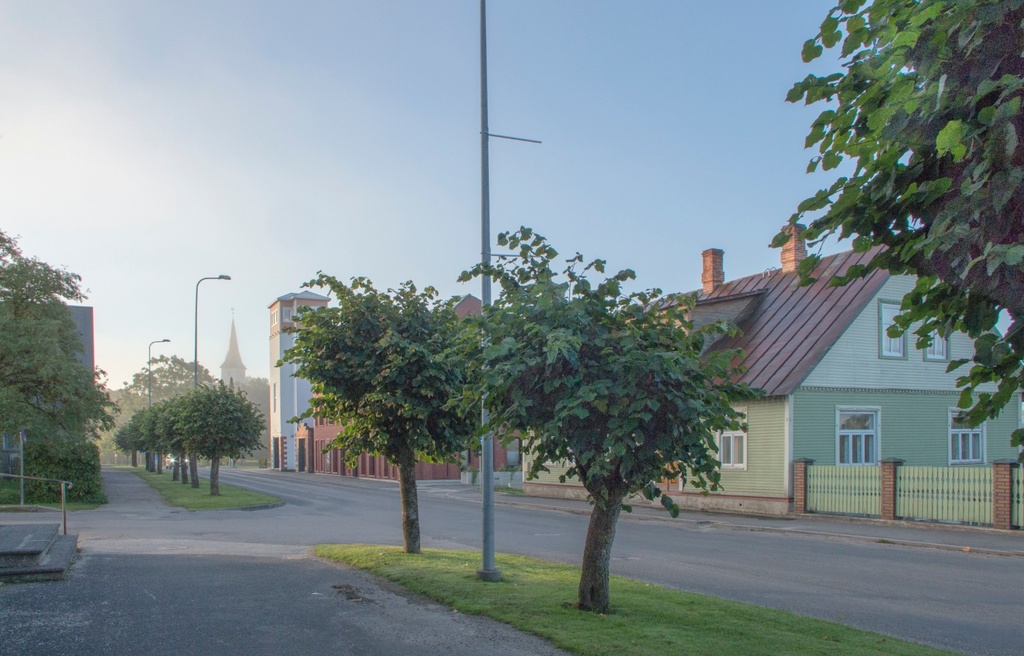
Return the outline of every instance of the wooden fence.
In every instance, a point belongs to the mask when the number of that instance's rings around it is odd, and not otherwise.
[[[824,513],[878,517],[885,519],[908,519],[992,526],[1003,529],[1024,528],[1024,471],[1016,461],[999,461],[990,466],[952,467],[903,466],[899,459],[886,459],[877,466],[850,466],[814,465],[812,460],[798,459],[793,462],[793,513]]]

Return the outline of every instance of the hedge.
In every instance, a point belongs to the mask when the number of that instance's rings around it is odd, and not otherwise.
[[[73,485],[67,494],[67,500],[95,503],[107,503],[101,484],[99,449],[95,443],[83,441],[58,439],[50,441],[27,441],[24,450],[26,476],[72,481]],[[26,501],[37,503],[60,502],[60,485],[55,483],[25,480]]]

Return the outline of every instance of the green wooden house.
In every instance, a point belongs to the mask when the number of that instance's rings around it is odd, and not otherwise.
[[[857,263],[866,263],[873,253],[846,252],[823,258],[814,273],[815,283],[801,287],[796,269],[806,252],[798,230],[782,251],[780,268],[731,281],[725,281],[722,250],[710,249],[703,253],[702,289],[692,318],[697,325],[724,318],[737,323],[743,334],[717,342],[712,348],[742,348],[747,369],[741,380],[765,391],[765,398],[746,403],[748,431],[721,435],[719,445],[723,490],[706,496],[680,489],[679,482],[668,483],[682,507],[774,514],[789,513],[793,494],[793,460],[811,458],[816,464],[856,467],[876,466],[882,458],[900,458],[908,465],[955,467],[986,466],[998,459],[1017,458],[1018,452],[1010,443],[1010,435],[1020,424],[1020,397],[996,419],[974,429],[957,422],[957,372],[945,372],[950,360],[973,356],[973,342],[965,335],[936,336],[928,350],[916,349],[913,334],[894,339],[885,334],[905,294],[913,288],[914,278],[879,271],[841,287],[829,287],[829,280]],[[557,482],[565,467],[549,464],[551,472],[524,484],[528,494],[585,498],[585,490],[575,482]]]

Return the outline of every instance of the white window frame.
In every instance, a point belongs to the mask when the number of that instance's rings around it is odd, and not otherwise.
[[[954,427],[953,423],[956,417],[961,414],[962,410],[955,408],[950,408],[948,412],[948,422],[947,445],[950,465],[969,465],[986,464],[986,424],[984,423],[974,428],[963,427],[959,428]],[[968,454],[975,457],[964,458],[962,451],[958,454],[954,454],[954,436],[959,446],[963,444],[962,440],[965,435],[969,436],[968,447],[972,452],[975,446],[970,438],[976,435],[978,440],[977,445],[978,454]]]
[[[931,334],[931,343],[924,351],[924,359],[927,361],[934,361],[947,362],[950,358],[949,350],[950,346],[950,341],[948,337],[944,337],[936,331]],[[939,345],[941,345],[941,349],[938,349]]]
[[[722,470],[746,470],[748,461],[748,444],[747,433],[740,431],[727,431],[719,434],[718,441],[718,455]],[[735,446],[737,442],[741,445],[741,458],[738,462],[736,458],[736,450]],[[728,448],[726,445],[728,441]]]
[[[888,327],[896,324],[892,318],[900,314],[900,306],[898,302],[881,300],[879,304],[879,357],[885,359],[906,359],[907,355],[906,341],[908,336],[904,333],[898,338],[888,337]],[[886,317],[887,311],[892,313],[891,317]]]
[[[279,322],[279,311],[274,309],[271,313],[271,326],[276,326]]]
[[[292,318],[292,312],[291,308],[283,308],[283,322],[291,322]]]
[[[835,463],[840,466],[877,466],[882,459],[881,450],[881,408],[876,406],[869,407],[859,406],[836,406],[835,424],[836,436]],[[855,431],[850,430],[846,431],[841,429],[841,418],[843,414],[872,414],[874,418],[874,427],[871,435],[874,460],[868,461],[865,456],[865,442],[861,441],[859,451],[863,461],[855,463],[856,458],[852,451],[852,443],[850,449],[850,462],[843,462],[844,440],[844,434],[852,439],[859,437],[863,440],[867,432],[863,430]]]

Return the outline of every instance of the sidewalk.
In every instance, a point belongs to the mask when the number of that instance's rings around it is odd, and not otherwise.
[[[622,513],[620,519],[624,521],[637,521],[680,522],[724,529],[800,534],[940,549],[972,552],[1004,556],[1024,557],[1024,531],[1007,531],[981,527],[910,521],[889,521],[877,519],[811,514],[778,517],[692,511],[681,511],[677,518],[673,518],[662,508],[637,503],[633,505],[633,513]],[[589,515],[591,507],[589,502],[500,493],[495,493],[495,504],[500,505]],[[471,500],[480,500],[479,488],[459,485],[459,490],[452,495]]]

